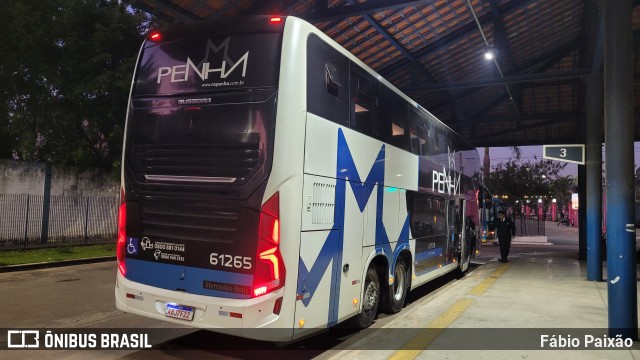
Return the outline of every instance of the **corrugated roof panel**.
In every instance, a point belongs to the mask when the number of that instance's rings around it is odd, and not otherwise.
[[[407,95],[417,102],[427,110],[430,112],[437,112],[441,113],[449,110],[448,109],[450,104],[449,97],[446,93],[442,92],[435,93],[408,93]]]
[[[640,7],[635,7],[632,14],[632,28],[635,30],[639,30],[640,28]]]
[[[521,63],[533,57],[555,42],[566,42],[566,39],[573,39],[580,35],[582,20],[583,2],[579,0],[541,0],[533,2],[527,6],[504,15],[503,19],[508,35],[509,42],[513,50],[514,61]],[[551,17],[555,21],[548,21]]]
[[[526,87],[522,89],[523,98],[529,100],[524,104],[523,109],[525,114],[538,114],[549,113],[572,112],[577,111],[577,99],[575,95],[577,91],[577,85],[574,83],[566,83],[561,85],[537,86]]]
[[[291,3],[287,6],[286,11],[288,15],[303,14],[310,12],[314,8],[315,4],[315,0],[306,0],[304,1],[288,1]],[[279,15],[276,12],[275,15]]]
[[[548,68],[545,72],[548,73],[555,73],[568,71],[578,69],[579,67],[579,54],[577,49],[564,58],[556,63],[556,64]]]
[[[461,40],[459,43],[452,44],[436,52],[430,53],[421,58],[421,62],[432,74],[437,79],[441,82],[449,82],[480,79],[484,77],[490,77],[496,66],[491,62],[486,61],[483,57],[485,47],[479,31],[470,36]]]
[[[458,105],[463,108],[466,109],[469,116],[476,116],[485,109],[489,105],[494,103],[499,99],[505,96],[506,91],[503,85],[488,86],[490,87],[476,88],[472,89],[473,93],[463,97],[458,97]],[[481,117],[484,114],[479,114]]]
[[[497,105],[494,108],[487,112],[487,116],[502,117],[508,116],[515,115],[513,108],[513,104],[509,99],[505,99]]]

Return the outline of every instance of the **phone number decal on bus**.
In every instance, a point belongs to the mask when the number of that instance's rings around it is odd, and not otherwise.
[[[234,256],[226,254],[210,253],[210,264],[214,266],[219,266],[232,268],[245,269],[252,269],[252,258],[250,257]]]
[[[155,244],[155,248],[161,250],[176,251],[185,252],[185,246],[184,244],[180,244],[164,242],[156,242]]]

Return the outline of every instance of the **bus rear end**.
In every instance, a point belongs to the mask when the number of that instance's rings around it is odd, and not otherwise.
[[[280,55],[283,21],[275,22],[266,16],[242,21],[205,23],[165,32],[152,33],[142,46],[132,86],[125,135],[117,247],[118,269],[116,287],[116,304],[118,309],[135,314],[250,337],[263,337],[266,333],[249,335],[243,330],[276,325],[285,329],[292,324],[278,325],[286,270],[279,250],[279,194],[266,194],[266,184],[272,165]],[[289,330],[281,335],[269,334],[277,340],[286,340],[292,336]]]

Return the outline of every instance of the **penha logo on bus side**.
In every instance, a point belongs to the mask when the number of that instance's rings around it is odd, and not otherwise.
[[[455,152],[448,148],[448,163],[449,169],[447,170],[443,164],[441,172],[433,170],[432,175],[432,191],[442,194],[455,195],[460,195],[460,184],[461,174],[451,170],[456,168]]]
[[[209,80],[211,74],[219,73],[219,79],[225,79],[238,68],[242,65],[242,77],[246,76],[247,63],[249,55],[249,51],[245,52],[238,60],[234,61],[228,56],[230,37],[227,37],[219,46],[209,39],[206,46],[205,57],[197,65],[188,57],[183,65],[177,65],[169,67],[161,67],[158,69],[157,82],[159,85],[163,80],[168,80],[172,83],[189,81],[189,77],[197,76],[203,81]],[[213,64],[209,61],[209,56],[212,52],[217,54],[223,49],[223,57],[220,64]]]

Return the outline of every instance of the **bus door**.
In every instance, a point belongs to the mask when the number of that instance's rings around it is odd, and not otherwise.
[[[484,232],[483,221],[483,215],[484,211],[481,207],[477,211],[478,215],[477,222],[473,221],[470,225],[468,222],[464,225],[470,228],[470,232],[471,240],[468,242],[473,245],[469,252],[471,259],[476,259],[479,255],[482,249]]]
[[[462,261],[462,253],[464,253],[465,248],[464,243],[462,240],[462,219],[464,200],[451,199],[446,201],[447,221],[447,260],[446,265],[458,260]]]
[[[447,265],[453,262],[454,259],[457,259],[458,249],[458,238],[456,228],[456,203],[454,199],[446,199],[446,227],[447,241],[446,243],[447,255],[445,263],[442,265]]]
[[[459,209],[461,209],[458,215],[458,220],[461,225],[459,234],[460,238],[460,266],[462,271],[466,271],[469,265],[468,261],[470,254],[469,252],[470,244],[469,242],[472,241],[472,237],[470,233],[471,229],[467,227],[467,217],[465,213],[466,211],[466,200],[460,198],[459,203]]]

